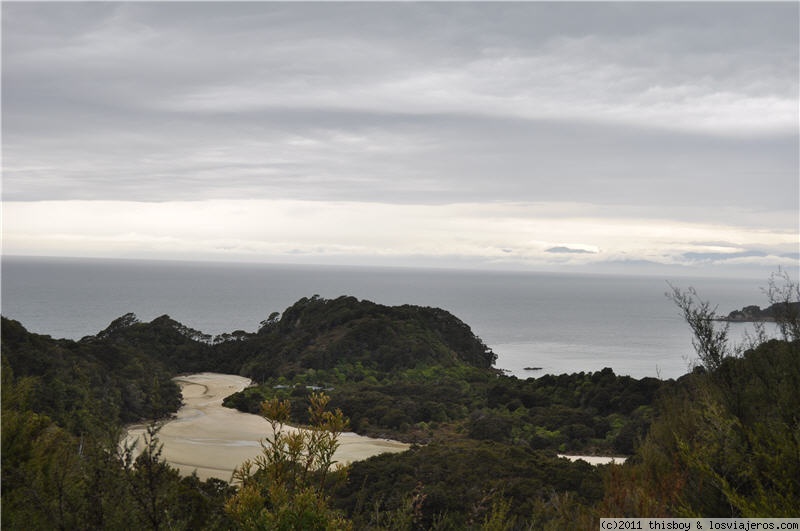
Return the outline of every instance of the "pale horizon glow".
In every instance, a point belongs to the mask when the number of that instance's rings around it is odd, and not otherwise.
[[[725,261],[729,265],[791,268],[795,260],[790,253],[796,243],[795,233],[722,224],[678,222],[672,220],[584,215],[592,208],[578,204],[557,205],[469,203],[441,205],[416,205],[352,202],[322,202],[287,200],[211,200],[149,203],[117,201],[75,201],[9,202],[3,210],[4,254],[29,255],[67,256],[77,247],[84,250],[83,256],[110,258],[161,257],[167,259],[189,258],[204,260],[263,262],[293,260],[300,262],[357,262],[370,255],[382,263],[414,264],[414,256],[472,262],[473,266],[545,269],[554,265],[589,267],[610,262],[649,262],[691,269],[706,263]],[[755,245],[762,250],[758,253],[746,252]]]
[[[13,255],[594,272],[764,276],[779,268],[800,272],[800,5],[796,3],[614,3],[198,2],[7,2],[2,4],[2,254]]]

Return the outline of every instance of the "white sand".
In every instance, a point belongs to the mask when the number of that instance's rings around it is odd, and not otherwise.
[[[582,460],[587,462],[592,465],[602,465],[611,463],[618,464],[622,464],[626,461],[626,457],[600,456],[565,455],[559,453],[558,457],[568,459],[572,461]]]
[[[202,373],[175,378],[176,382],[181,386],[184,405],[178,412],[176,418],[164,424],[158,435],[159,439],[163,444],[163,458],[182,473],[187,475],[195,471],[201,479],[214,477],[229,481],[233,470],[247,459],[252,459],[261,452],[260,442],[270,430],[270,424],[262,417],[244,413],[221,406],[224,398],[247,387],[250,383],[249,379],[234,375]],[[410,445],[390,440],[373,439],[352,433],[345,433],[340,436],[340,446],[335,455],[338,462],[351,462],[387,452],[402,452]],[[129,429],[127,440],[141,437],[145,430],[144,426],[134,426]]]

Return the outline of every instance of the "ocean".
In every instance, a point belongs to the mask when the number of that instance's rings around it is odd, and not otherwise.
[[[212,335],[238,330],[253,331],[274,311],[281,312],[298,299],[315,295],[327,298],[348,295],[386,305],[411,304],[444,308],[466,322],[499,357],[496,366],[520,378],[612,368],[616,373],[640,377],[676,378],[689,371],[695,358],[690,332],[673,303],[665,295],[670,283],[681,288],[695,287],[701,296],[717,305],[721,315],[750,304],[769,305],[761,289],[769,279],[689,278],[424,269],[124,260],[2,257],[2,315],[19,321],[30,331],[60,338],[76,339],[102,331],[113,319],[132,311],[144,322],[165,314],[190,327]],[[749,325],[734,324],[730,335],[740,338]]]

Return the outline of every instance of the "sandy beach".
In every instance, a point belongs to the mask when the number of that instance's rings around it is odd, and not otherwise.
[[[163,445],[162,457],[186,476],[194,471],[202,479],[213,477],[229,481],[233,470],[245,460],[254,458],[261,450],[260,442],[270,430],[269,424],[263,417],[244,413],[221,406],[224,398],[249,386],[250,380],[241,376],[212,373],[201,373],[175,378],[176,382],[181,386],[184,405],[178,412],[176,418],[164,424],[158,436]],[[368,438],[352,433],[343,433],[340,438],[340,445],[335,458],[340,462],[351,462],[387,452],[402,452],[410,445],[394,441]],[[141,437],[144,432],[144,426],[132,426],[128,433],[128,440]]]

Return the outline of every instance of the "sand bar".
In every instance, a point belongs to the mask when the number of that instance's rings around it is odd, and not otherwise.
[[[558,457],[567,459],[574,462],[574,461],[581,460],[585,461],[592,465],[602,465],[614,463],[615,464],[622,464],[626,461],[627,457],[601,456],[566,455],[560,453]]]
[[[163,458],[182,473],[187,475],[195,471],[202,480],[213,477],[229,481],[233,470],[245,460],[253,458],[261,452],[260,442],[270,430],[269,423],[261,416],[244,413],[222,406],[224,398],[247,387],[252,381],[241,376],[212,373],[201,373],[175,378],[182,391],[184,405],[178,412],[176,418],[165,423],[159,433],[159,439],[163,444]],[[340,436],[340,445],[335,457],[340,462],[351,462],[387,452],[402,452],[410,446],[396,441],[368,438],[352,433],[345,433]],[[128,441],[141,437],[145,430],[144,426],[131,426],[128,432]]]

